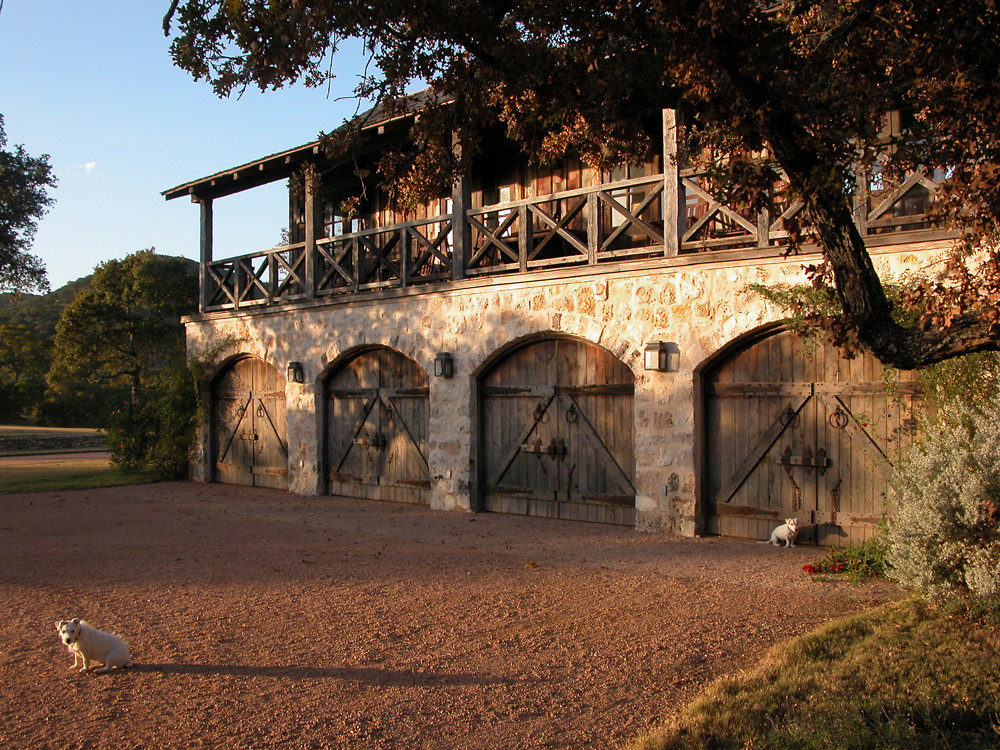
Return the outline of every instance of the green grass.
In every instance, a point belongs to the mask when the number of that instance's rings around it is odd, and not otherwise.
[[[815,632],[776,647],[757,666],[738,677],[719,680],[683,711],[674,724],[630,744],[629,750],[756,750],[794,748],[798,750],[884,748],[931,748],[971,750],[1000,747],[1000,633],[958,616],[945,614],[915,599],[826,624]]]
[[[35,462],[27,458],[13,462],[8,461],[0,462],[0,495],[19,493],[46,492],[148,483],[156,481],[156,475],[151,472],[125,473],[108,465],[107,461],[91,457],[85,453],[57,461]]]
[[[0,424],[0,437],[34,437],[87,436],[101,433],[101,430],[93,428],[67,428],[39,427],[28,425],[6,425]]]

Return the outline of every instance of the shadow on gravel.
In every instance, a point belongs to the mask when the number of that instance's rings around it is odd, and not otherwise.
[[[331,679],[383,686],[502,685],[514,685],[525,681],[498,678],[477,674],[401,671],[351,667],[339,668],[324,668],[297,666],[261,666],[194,664],[134,664],[127,672],[187,675],[218,675],[259,678]]]

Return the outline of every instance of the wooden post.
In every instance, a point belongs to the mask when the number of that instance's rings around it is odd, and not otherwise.
[[[399,283],[400,287],[404,288],[408,286],[408,276],[411,268],[409,238],[406,224],[398,230],[399,262]]]
[[[868,169],[857,169],[855,175],[855,179],[853,201],[853,207],[854,219],[860,233],[863,237],[867,237],[868,233],[868,220],[870,209],[869,193],[870,185],[870,174]]]
[[[533,240],[533,220],[526,204],[521,204],[515,209],[518,213],[518,240],[519,272],[526,273],[528,269],[528,257],[530,249],[530,244]]]
[[[597,262],[597,256],[601,240],[600,209],[597,192],[592,191],[586,196],[585,218],[588,265],[595,265]]]
[[[453,238],[452,259],[452,280],[463,280],[467,260],[471,255],[471,247],[472,241],[471,226],[468,221],[467,212],[471,207],[471,182],[466,175],[462,173],[454,183],[452,191],[452,234]],[[463,147],[457,133],[452,133],[452,148],[457,160],[461,161]]]
[[[209,198],[201,199],[192,195],[192,201],[200,204],[200,253],[199,276],[199,312],[205,312],[210,302],[212,294],[209,267],[213,260],[213,201]]]
[[[305,203],[304,212],[305,235],[304,240],[304,269],[306,298],[313,299],[316,295],[316,265],[318,260],[317,241],[323,234],[323,205],[322,201],[321,176],[318,171],[313,168],[306,170],[304,199]]]
[[[452,192],[452,234],[453,238],[452,259],[452,280],[460,280],[464,278],[465,265],[471,254],[471,226],[468,220],[467,212],[471,207],[471,189],[470,180],[463,174],[454,184]]]
[[[677,131],[677,112],[672,109],[663,109],[663,157],[664,189],[662,209],[663,213],[664,255],[668,257],[678,256],[680,248],[680,239],[683,233],[681,203],[682,195],[680,179],[680,166],[678,160]]]
[[[758,247],[766,247],[770,245],[770,233],[771,215],[769,210],[765,208],[758,213],[757,220]]]

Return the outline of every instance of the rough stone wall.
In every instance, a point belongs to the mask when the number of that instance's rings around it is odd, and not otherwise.
[[[220,366],[237,353],[251,353],[271,363],[282,375],[289,361],[303,362],[306,383],[286,385],[290,490],[309,495],[322,490],[322,403],[324,378],[344,357],[365,346],[383,345],[401,352],[432,374],[435,354],[450,351],[456,364],[454,379],[430,378],[429,467],[434,478],[431,507],[446,510],[468,509],[476,472],[472,456],[474,381],[479,373],[516,342],[546,334],[570,335],[607,348],[629,366],[635,374],[635,444],[638,527],[689,536],[695,534],[696,478],[693,372],[725,344],[765,324],[781,319],[783,313],[746,289],[747,284],[803,283],[803,265],[816,258],[696,265],[545,280],[522,277],[460,283],[446,292],[402,294],[381,299],[343,298],[326,305],[271,312],[203,315],[186,323],[189,355],[209,351],[215,342],[229,339],[235,342],[215,354]],[[920,248],[902,246],[875,256],[880,271],[891,276],[925,263],[943,248],[941,244]],[[681,351],[679,373],[646,372],[642,365],[642,352],[648,341],[674,341]],[[209,479],[207,432],[205,428],[193,472],[196,478]]]
[[[70,451],[103,449],[107,449],[107,437],[103,434],[95,434],[93,435],[65,436],[13,436],[0,438],[0,454],[47,451],[49,452],[66,450]]]

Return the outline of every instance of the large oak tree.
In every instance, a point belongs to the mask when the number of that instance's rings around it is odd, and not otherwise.
[[[80,291],[62,312],[56,330],[53,361],[48,376],[50,386],[56,392],[79,381],[107,387],[116,386],[125,389],[133,406],[140,402],[143,389],[153,385],[168,364],[184,355],[184,330],[179,318],[197,309],[197,283],[191,272],[190,262],[183,259],[159,256],[150,249],[133,253],[120,260],[109,260],[96,267],[90,285]]]
[[[224,96],[249,86],[275,88],[299,80],[318,85],[339,70],[337,48],[347,38],[363,38],[370,58],[356,93],[392,106],[415,80],[428,82],[449,106],[430,106],[415,126],[414,140],[422,148],[393,160],[391,179],[420,186],[447,179],[469,164],[478,134],[498,119],[529,152],[547,159],[573,150],[595,165],[636,158],[651,147],[648,124],[664,107],[678,110],[688,157],[714,159],[716,180],[733,200],[760,204],[780,171],[804,208],[793,231],[822,248],[844,314],[830,323],[841,342],[858,341],[887,363],[903,368],[924,366],[965,353],[1000,348],[1000,258],[998,254],[1000,145],[995,115],[1000,107],[1000,17],[994,0],[567,0],[368,0],[173,0],[163,21],[175,62]],[[961,238],[942,275],[911,284],[902,296],[910,315],[896,317],[854,222],[851,192],[858,168],[877,164],[889,178],[925,168],[946,175],[936,206],[938,221],[956,230]],[[891,109],[907,112],[907,127],[887,138],[881,125]]]

